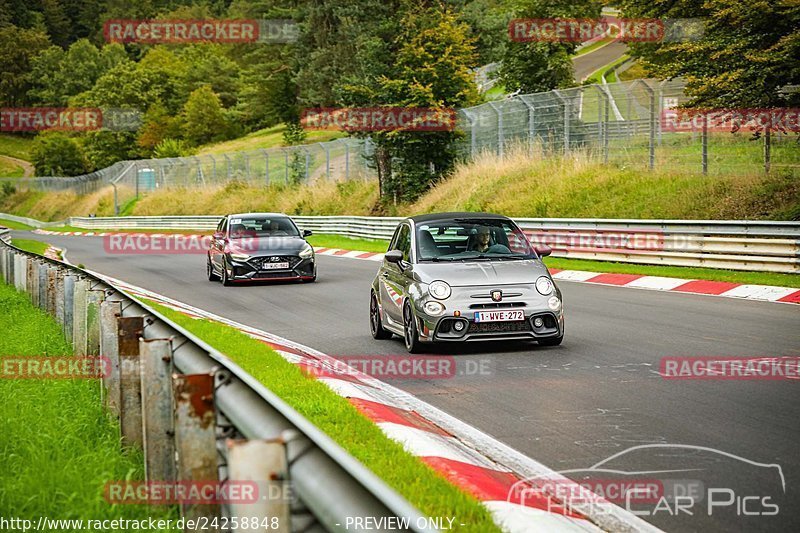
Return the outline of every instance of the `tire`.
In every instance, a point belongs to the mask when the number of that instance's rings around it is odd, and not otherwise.
[[[222,268],[221,281],[223,286],[230,286],[231,282],[228,276],[228,270],[224,260],[223,261]]]
[[[564,336],[562,335],[557,337],[545,339],[541,339],[537,341],[539,345],[544,346],[557,346],[561,344],[563,340]]]
[[[404,340],[407,351],[412,354],[420,353],[421,349],[421,342],[419,338],[416,322],[411,306],[407,301],[404,307],[403,313],[404,323]]]
[[[370,304],[370,329],[373,338],[377,340],[385,340],[392,337],[392,333],[389,331],[383,328],[378,304],[376,295],[371,291]]]
[[[208,257],[207,262],[207,272],[208,280],[213,282],[221,280],[220,279],[220,277],[214,272],[212,264],[209,257]]]

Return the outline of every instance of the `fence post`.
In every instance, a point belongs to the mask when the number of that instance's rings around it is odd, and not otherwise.
[[[30,298],[32,305],[37,306],[36,299],[38,299],[38,271],[36,267],[38,260],[33,257],[26,265],[26,291]]]
[[[497,115],[497,121],[498,135],[497,139],[498,143],[498,153],[499,157],[504,158],[504,138],[503,125],[502,108],[498,107],[497,103],[492,102],[488,102],[490,107],[494,110]]]
[[[655,90],[643,80],[639,79],[633,82],[630,86],[630,90],[638,84],[642,84],[649,95],[649,169],[653,171],[655,160],[655,146],[656,122],[656,113]]]
[[[535,108],[533,104],[529,103],[524,95],[520,95],[519,98],[521,100],[528,110],[528,138],[529,150],[531,157],[533,154],[535,134]]]
[[[250,162],[249,157],[246,152],[243,156],[245,161],[245,167],[247,178],[248,183],[251,179],[250,166]]]
[[[310,155],[310,150],[305,145],[301,146],[305,153],[305,172],[304,181],[308,181],[309,177]]]
[[[255,482],[258,486],[259,501],[253,502],[232,503],[230,507],[231,516],[247,518],[259,518],[268,517],[270,521],[274,520],[278,524],[289,524],[290,516],[289,506],[290,500],[286,446],[282,440],[266,441],[259,440],[243,441],[228,440],[227,445],[228,451],[227,455],[228,477],[229,482]]]
[[[118,344],[117,318],[121,313],[121,301],[103,300],[100,305],[100,348],[101,356],[108,358],[109,370],[102,380],[107,400],[107,406],[111,413],[118,417],[120,413],[120,362]]]
[[[346,141],[342,139],[342,141],[345,147],[345,179],[349,181],[350,159],[350,154],[349,145]]]
[[[196,374],[190,375],[172,374],[173,395],[175,406],[174,416],[175,442],[177,453],[177,479],[183,482],[218,480],[218,474],[214,396],[214,379],[212,374]],[[181,507],[182,517],[189,519],[195,519],[199,517],[213,517],[219,515],[219,506],[215,504],[199,504],[183,503]]]
[[[475,117],[473,116],[473,112],[467,109],[462,109],[459,111],[463,112],[464,116],[469,124],[470,130],[470,158],[474,159],[476,154],[477,148],[477,134],[475,121]]]
[[[566,156],[570,150],[570,105],[568,99],[563,96],[560,90],[553,90],[553,92],[559,99],[562,103],[564,108],[563,117],[563,128],[564,146],[563,151]]]
[[[285,148],[281,150],[283,150],[285,162],[285,184],[289,184],[289,159],[288,152]]]
[[[269,187],[270,182],[269,169],[269,152],[265,149],[261,149],[262,153],[264,154],[265,162],[265,181],[266,187]]]
[[[47,289],[46,312],[51,316],[55,318],[56,314],[56,279],[58,271],[57,267],[49,264],[47,266]]]
[[[702,143],[702,171],[703,175],[707,175],[708,171],[708,141],[707,114],[703,112],[702,137],[701,141]]]
[[[172,385],[172,348],[170,339],[140,339],[141,386],[143,447],[145,458],[145,477],[147,481],[172,481],[176,480],[173,418]]]
[[[771,129],[768,125],[765,129],[764,140],[764,163],[765,173],[768,174],[770,173],[771,163]]]
[[[140,377],[139,338],[143,335],[144,323],[144,317],[140,316],[133,317],[119,317],[117,323],[117,344],[119,352],[120,370],[119,380],[120,386],[120,424],[123,441],[126,445],[142,447],[143,442],[142,427],[142,410]]]

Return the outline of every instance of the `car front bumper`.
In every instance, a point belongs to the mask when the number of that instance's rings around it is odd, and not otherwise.
[[[286,255],[267,255],[263,256],[252,257],[245,261],[237,261],[229,256],[227,262],[230,267],[229,278],[231,282],[306,280],[314,279],[316,272],[315,257],[303,259],[298,256]],[[289,262],[289,268],[283,269],[268,269],[263,266],[271,263],[272,257],[279,257],[278,262]]]
[[[430,297],[423,298],[415,308],[420,340],[426,342],[463,342],[497,340],[534,340],[555,338],[563,336],[565,327],[563,303],[555,311],[548,306],[547,301],[551,296],[557,296],[561,302],[561,292],[556,288],[551,295],[543,296],[530,287],[510,287],[507,291],[519,295],[496,303],[486,299],[479,299],[475,295],[490,292],[483,289],[471,289],[466,291],[453,289],[453,294],[450,298],[438,302],[445,306],[445,312],[438,316],[429,315],[423,307],[426,302],[431,301]],[[496,322],[475,322],[476,312],[484,311],[510,310],[522,310],[525,318],[520,321]],[[538,327],[533,323],[537,318],[541,318],[542,326]]]

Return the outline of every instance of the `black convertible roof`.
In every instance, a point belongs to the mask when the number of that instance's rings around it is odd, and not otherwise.
[[[489,213],[475,212],[447,212],[443,213],[434,213],[409,217],[415,224],[427,222],[436,220],[462,218],[476,218],[491,219],[508,220],[508,217],[501,215]]]

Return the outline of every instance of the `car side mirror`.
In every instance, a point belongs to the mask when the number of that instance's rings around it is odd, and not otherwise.
[[[534,248],[537,254],[541,257],[545,257],[551,255],[552,251],[552,249],[549,245],[543,244],[539,244],[534,246]]]
[[[224,233],[222,232],[216,231],[218,232],[214,232],[213,237],[216,240],[220,239],[224,239]]]
[[[395,249],[387,252],[384,256],[385,260],[390,263],[399,264],[403,259],[403,251]]]
[[[313,233],[311,230],[305,229],[302,233],[303,237],[308,237],[314,234]]]

